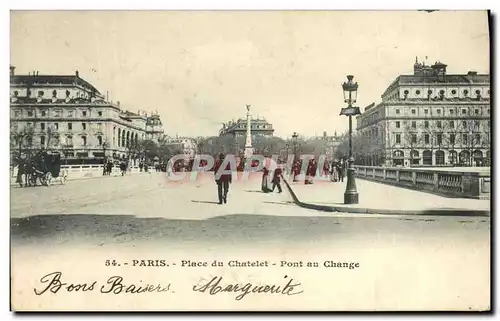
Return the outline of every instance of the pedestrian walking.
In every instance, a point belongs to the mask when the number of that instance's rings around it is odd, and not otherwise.
[[[269,171],[266,166],[263,168],[263,172],[261,188],[262,192],[267,193],[268,193],[271,191],[269,187],[268,188]]]
[[[218,194],[219,204],[227,204],[227,198],[229,190],[229,186],[232,182],[232,174],[223,174],[221,167],[225,159],[225,155],[221,153],[217,162],[214,168],[215,179],[218,189]],[[226,172],[228,170],[232,171],[230,163],[228,163],[225,168]]]
[[[279,161],[277,168],[274,170],[272,182],[272,191],[273,193],[276,187],[278,188],[278,193],[282,193],[281,180],[283,172],[281,165]]]

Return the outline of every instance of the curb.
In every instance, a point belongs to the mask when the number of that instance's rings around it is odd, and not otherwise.
[[[426,215],[449,216],[473,216],[490,217],[490,211],[479,210],[443,209],[413,210],[396,210],[390,209],[358,208],[343,206],[335,206],[321,205],[301,202],[298,198],[288,182],[283,178],[286,186],[292,197],[295,204],[303,208],[304,208],[327,212],[341,212],[345,213],[368,214],[400,215]]]

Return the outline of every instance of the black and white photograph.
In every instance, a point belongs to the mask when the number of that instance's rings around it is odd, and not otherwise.
[[[487,10],[348,10],[11,10],[10,15],[10,143],[9,158],[11,310],[18,311],[344,311],[490,311],[492,166],[491,12]]]

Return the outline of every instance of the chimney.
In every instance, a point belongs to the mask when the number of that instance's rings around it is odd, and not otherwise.
[[[467,74],[467,76],[477,76],[477,71],[469,71]]]
[[[75,72],[76,77],[79,78],[79,72],[77,69]]]
[[[17,67],[11,66],[10,67],[10,76],[14,76],[15,74],[15,68]]]

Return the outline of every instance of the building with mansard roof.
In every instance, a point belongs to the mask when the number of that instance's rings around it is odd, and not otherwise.
[[[490,86],[490,75],[472,71],[462,74],[447,74],[447,64],[437,62],[430,66],[417,60],[414,65],[413,74],[398,76],[383,93],[381,103],[368,105],[361,115],[357,116],[357,132],[367,146],[356,161],[366,164],[374,165],[415,166],[430,166],[451,165],[478,166],[490,164],[491,153],[490,148],[491,133],[490,124],[491,115]]]
[[[100,91],[87,81],[81,78],[77,70],[74,75],[41,75],[36,71],[27,75],[15,75],[15,67],[10,66],[10,100],[11,144],[13,152],[28,149],[38,149],[42,148],[57,150],[63,153],[68,163],[100,163],[104,157],[121,158],[135,156],[131,155],[133,150],[132,146],[140,140],[147,139],[157,139],[163,135],[163,128],[159,115],[142,112],[135,113],[122,109],[119,102],[108,101]],[[28,140],[18,133],[31,132],[32,139]]]
[[[247,127],[247,119],[241,118],[235,121],[233,120],[222,124],[222,127],[219,131],[219,136],[227,136],[233,138],[233,143],[229,151],[234,153],[239,154],[243,153],[245,146],[245,142]],[[258,117],[251,119],[251,129],[252,141],[258,136],[273,136],[274,132],[273,125],[264,118]]]

